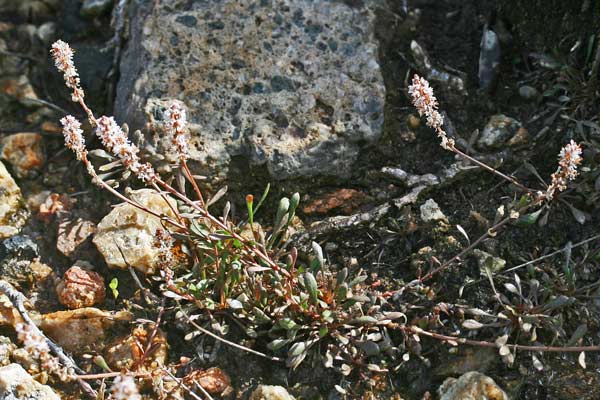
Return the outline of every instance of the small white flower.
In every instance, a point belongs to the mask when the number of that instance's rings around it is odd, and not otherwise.
[[[549,200],[553,199],[556,192],[557,191],[561,192],[567,189],[568,182],[576,179],[578,172],[577,168],[582,160],[582,150],[581,146],[572,140],[568,144],[563,147],[559,153],[559,166],[556,171],[551,177],[552,181],[545,194],[545,197]]]
[[[68,115],[63,117],[60,121],[63,126],[63,133],[66,147],[72,150],[75,154],[78,160],[82,160],[86,151],[85,148],[85,142],[82,133],[81,124],[74,116]]]
[[[184,160],[189,157],[189,149],[188,145],[189,141],[189,134],[187,128],[187,121],[186,112],[180,102],[173,102],[165,111],[163,116],[166,126],[166,130],[172,143],[175,147],[176,152],[179,157]]]
[[[411,96],[412,103],[418,111],[420,116],[425,116],[427,125],[435,130],[438,136],[441,140],[441,145],[445,150],[454,147],[454,139],[448,138],[446,133],[442,128],[444,120],[442,116],[437,109],[438,107],[438,102],[428,81],[421,77],[415,74],[413,78],[412,83],[408,88],[408,92]]]
[[[149,163],[142,164],[138,155],[139,149],[135,145],[130,142],[125,133],[112,117],[102,116],[97,121],[96,134],[100,139],[103,145],[114,155],[120,158],[124,166],[130,170],[144,182],[148,182],[156,178],[156,173]]]
[[[62,73],[67,87],[73,90],[72,96],[72,100],[76,102],[82,100],[84,97],[84,93],[80,86],[80,79],[73,62],[73,55],[74,53],[71,47],[65,42],[60,39],[53,44],[50,52],[54,59],[56,68]]]

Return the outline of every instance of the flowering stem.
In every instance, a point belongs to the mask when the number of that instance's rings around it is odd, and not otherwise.
[[[181,161],[181,166],[187,176],[188,179],[192,185],[193,188],[197,196],[201,206],[204,207],[205,203],[203,197],[199,188],[191,172],[188,167],[186,160],[183,158]]]
[[[449,149],[461,157],[470,161],[485,169],[494,174],[508,181],[527,193],[532,193],[532,190],[528,188],[519,182],[514,178],[506,175],[490,166],[470,156],[458,149],[453,145],[448,145]]]

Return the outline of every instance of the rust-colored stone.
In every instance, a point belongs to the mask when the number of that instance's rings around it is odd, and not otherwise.
[[[74,309],[92,306],[103,302],[106,294],[105,289],[105,285],[103,277],[99,274],[95,272],[86,270],[76,265],[68,269],[59,283],[56,288],[59,302],[68,308]]]
[[[302,209],[305,214],[325,214],[334,210],[346,214],[352,214],[361,205],[365,203],[367,195],[360,191],[355,189],[342,188],[328,193],[314,200]]]

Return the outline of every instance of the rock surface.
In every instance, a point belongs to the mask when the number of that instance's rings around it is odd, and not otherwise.
[[[468,372],[458,378],[447,378],[438,390],[438,394],[441,400],[507,400],[509,399],[505,392],[489,377],[478,372]]]
[[[74,309],[92,306],[104,302],[106,293],[104,279],[100,274],[83,268],[77,265],[74,265],[66,271],[57,286],[56,290],[59,302],[70,309]]]
[[[192,137],[191,154],[204,174],[214,177],[226,178],[231,162],[240,157],[254,165],[264,165],[275,180],[303,176],[349,177],[354,162],[365,145],[375,142],[381,134],[385,91],[381,70],[377,60],[378,44],[374,36],[374,9],[384,3],[379,0],[365,0],[360,2],[296,0],[226,0],[217,2],[204,1],[190,2],[181,7],[173,7],[161,2],[153,12],[138,4],[132,11],[133,16],[131,38],[122,58],[115,110],[118,120],[139,128],[150,122],[150,127],[160,128],[162,111],[171,99],[183,100],[187,106]]]
[[[94,308],[82,308],[74,310],[56,312],[42,315],[40,323],[36,323],[42,331],[52,339],[65,350],[74,354],[81,354],[87,351],[101,351],[106,345],[116,334],[116,323],[120,321],[127,321],[131,320],[131,314],[124,312],[116,312],[112,313]]]
[[[281,386],[259,385],[252,393],[250,396],[250,400],[294,400],[294,397],[289,394],[286,389]]]
[[[0,162],[0,239],[9,237],[18,233],[25,222],[28,214],[25,208],[23,198],[19,187],[11,176],[2,162]]]
[[[1,151],[0,156],[11,164],[15,174],[19,178],[27,177],[40,170],[45,162],[45,153],[41,134],[24,132],[10,135],[1,139],[0,144]]]
[[[442,211],[437,203],[433,199],[429,199],[423,203],[420,207],[420,214],[421,218],[424,222],[443,221],[447,222],[447,218]]]
[[[512,138],[518,132],[521,127],[520,122],[514,119],[501,114],[499,114],[491,117],[490,119],[484,128],[480,137],[477,142],[478,147],[485,149],[495,149],[500,147]]]
[[[154,272],[158,262],[158,248],[154,246],[154,236],[157,229],[162,228],[161,221],[157,218],[133,206],[124,203],[117,206],[99,222],[93,242],[104,257],[105,261],[109,267],[127,269],[129,265],[143,273],[150,274]],[[130,198],[140,204],[158,213],[174,218],[174,214],[162,196],[149,188],[130,192]],[[176,202],[170,198],[171,207],[176,207]]]
[[[49,386],[40,384],[31,377],[19,364],[14,363],[0,368],[0,400],[15,400],[19,399],[30,400],[60,400],[60,398]]]

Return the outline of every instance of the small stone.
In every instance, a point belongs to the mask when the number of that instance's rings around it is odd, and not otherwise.
[[[139,347],[139,342],[146,346],[151,334],[153,328],[138,327],[129,335],[118,339],[108,346],[104,352],[104,357],[109,366],[116,370],[131,370],[135,365],[139,365],[143,362],[142,368],[152,371],[165,365],[167,361],[168,353],[167,341],[166,336],[162,330],[158,329],[153,337],[151,346],[155,349],[151,354],[142,360],[143,355]]]
[[[428,199],[427,201],[420,206],[421,219],[425,222],[440,221],[447,222],[447,218],[441,210],[438,204],[432,199]]]
[[[74,265],[65,272],[56,289],[59,302],[70,309],[74,309],[86,307],[90,307],[94,305],[102,303],[105,299],[105,283],[103,277],[98,273],[84,269],[76,265]]]
[[[101,220],[97,227],[97,232],[94,237],[93,242],[103,256],[107,265],[111,268],[127,269],[130,265],[145,274],[152,274],[158,266],[159,258],[159,249],[154,246],[154,237],[156,230],[163,228],[160,219],[126,203],[115,206],[111,212]],[[163,214],[174,219],[175,217],[170,207],[177,208],[176,202],[169,198],[170,208],[162,196],[152,189],[143,189],[131,192],[130,199],[159,214]]]
[[[54,392],[49,386],[41,384],[34,380],[19,364],[14,363],[0,368],[0,400],[14,400],[18,399],[37,400],[60,400],[59,395]]]
[[[296,400],[292,395],[291,396],[285,388],[281,386],[260,385],[251,393],[249,400]]]
[[[23,235],[19,235],[3,240],[0,245],[0,260],[5,260],[9,258],[23,260],[30,260],[38,256],[38,246],[29,236]]]
[[[96,225],[92,222],[81,218],[77,218],[74,220],[63,219],[58,226],[58,234],[56,248],[63,254],[69,257],[78,252],[84,242],[96,232]]]
[[[191,385],[193,388],[193,384],[198,384],[210,394],[220,394],[230,387],[231,380],[228,375],[224,373],[221,369],[214,367],[204,370],[195,370],[188,374],[184,379],[185,383],[194,383]]]
[[[417,116],[413,114],[410,114],[407,118],[407,125],[410,129],[415,130],[419,128],[421,124],[421,119]]]
[[[527,100],[532,100],[536,99],[539,95],[539,92],[534,87],[526,85],[522,85],[524,86],[519,87],[518,91],[520,96],[524,99]]]
[[[39,99],[26,74],[18,76],[20,77],[3,79],[0,83],[0,92],[2,92],[17,99],[24,107],[35,107],[39,106]]]
[[[127,312],[113,312],[103,311],[96,308],[82,308],[74,310],[60,311],[42,315],[41,320],[38,325],[40,329],[66,351],[76,354],[82,354],[88,351],[98,352],[106,347],[107,342],[114,337],[118,322],[128,322],[132,319],[132,315]]]
[[[0,156],[11,164],[15,173],[18,178],[22,178],[30,176],[41,169],[45,161],[45,155],[42,137],[40,134],[27,132],[10,135],[0,140],[0,147],[1,149]]]
[[[512,147],[520,146],[526,144],[529,140],[529,134],[528,130],[523,127],[520,127],[515,135],[508,141],[508,145]]]
[[[46,22],[38,27],[36,33],[37,37],[39,38],[42,43],[49,44],[56,36],[56,22]]]
[[[472,251],[476,259],[482,274],[486,274],[486,268],[490,268],[492,272],[497,272],[501,271],[505,268],[506,264],[505,260],[501,258],[492,256],[492,255],[484,251],[477,249]]]
[[[481,373],[472,371],[464,374],[458,378],[449,378],[445,380],[438,390],[438,394],[441,400],[507,400],[509,399],[505,392],[497,385],[493,379]]]
[[[91,18],[99,16],[103,14],[109,10],[113,4],[113,0],[84,0],[80,10],[80,16],[87,18]]]
[[[11,362],[11,354],[17,347],[8,337],[4,336],[0,336],[0,366],[8,366]]]
[[[484,128],[480,137],[477,143],[480,148],[488,150],[498,148],[505,144],[508,140],[514,136],[522,125],[517,120],[500,114],[491,117],[489,121]]]
[[[367,195],[359,190],[342,188],[326,194],[317,199],[314,200],[302,209],[305,214],[325,214],[335,210],[345,214],[352,214],[360,205],[364,204],[367,199]]]
[[[0,162],[0,239],[6,238],[17,234],[25,223],[28,215],[28,213],[24,205],[24,201],[21,194],[21,191],[7,170],[2,162]]]

